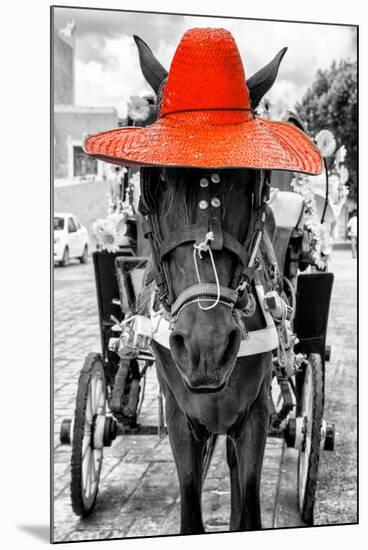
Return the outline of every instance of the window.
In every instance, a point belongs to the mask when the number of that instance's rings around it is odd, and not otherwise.
[[[78,219],[74,217],[73,219],[76,226],[77,230],[81,229],[81,225]]]
[[[60,217],[54,217],[54,230],[63,230],[64,228],[64,218]]]
[[[78,231],[77,230],[75,223],[73,219],[74,218],[68,218],[68,231],[69,233],[74,232]]]
[[[97,174],[98,170],[97,160],[85,154],[81,146],[73,146],[73,157],[74,173],[73,171],[74,176],[84,176],[92,174]]]

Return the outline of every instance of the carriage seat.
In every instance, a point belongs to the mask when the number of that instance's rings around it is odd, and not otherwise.
[[[304,200],[302,196],[294,192],[282,191],[273,188],[268,204],[274,216],[274,227],[269,221],[267,225],[278,263],[280,272],[284,274],[286,254],[291,235],[294,229],[303,224]]]

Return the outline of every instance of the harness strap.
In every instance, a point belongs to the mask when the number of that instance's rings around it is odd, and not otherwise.
[[[210,229],[209,222],[209,215],[208,206],[210,199],[209,184],[206,188],[200,185],[198,189],[197,195],[196,218],[196,235],[195,240],[196,244],[199,244],[205,240],[206,235]]]
[[[181,229],[172,232],[165,238],[163,240],[160,246],[160,250],[159,255],[161,260],[168,254],[173,250],[182,244],[189,242],[196,241],[197,223],[192,225],[188,225]]]
[[[142,226],[143,234],[145,238],[149,238],[149,236],[152,232],[153,234],[153,226],[151,221],[147,214],[146,216],[142,216]]]
[[[196,242],[198,233],[198,227],[197,223],[192,225],[188,225],[181,229],[175,231],[165,238],[163,240],[159,248],[159,255],[161,260],[174,249],[187,242]],[[225,231],[223,231],[223,247],[234,253],[240,260],[245,267],[248,263],[249,259],[249,255],[246,248],[232,235]]]
[[[177,314],[186,302],[198,297],[207,297],[216,299],[218,294],[218,289],[216,284],[210,283],[202,283],[193,285],[185,289],[174,302],[171,308],[171,313],[173,316]],[[238,294],[237,291],[220,285],[220,299],[235,304],[238,298]]]
[[[232,252],[237,255],[243,265],[243,266],[247,266],[249,259],[249,254],[245,246],[242,245],[237,239],[227,232],[223,232],[224,238],[224,247]]]
[[[219,192],[221,184],[220,181],[216,183],[211,181],[211,186],[208,186],[207,189],[209,193],[209,208],[208,217],[209,229],[214,233],[214,238],[211,243],[211,249],[214,251],[218,250],[222,250],[225,245],[224,240],[224,232],[222,226],[222,203],[219,199]]]
[[[157,217],[153,214],[148,213],[144,215],[142,222],[144,235],[150,242],[154,267],[154,277],[157,287],[160,301],[164,307],[169,312],[170,310],[170,304],[173,302],[171,281],[169,275],[167,267],[163,261],[161,261],[159,251],[162,240]]]

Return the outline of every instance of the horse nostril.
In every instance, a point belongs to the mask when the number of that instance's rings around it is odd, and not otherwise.
[[[224,365],[234,360],[234,355],[236,355],[238,351],[240,343],[240,331],[238,327],[236,327],[230,331],[228,338],[227,345],[221,359],[220,364]]]
[[[185,362],[188,358],[188,352],[185,343],[184,336],[179,333],[172,333],[170,337],[170,345],[174,358],[180,363]]]
[[[170,338],[170,342],[173,347],[174,347],[178,350],[184,347],[185,349],[184,337],[179,333],[173,333]]]

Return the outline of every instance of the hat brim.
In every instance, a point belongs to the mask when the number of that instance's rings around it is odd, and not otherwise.
[[[154,124],[144,127],[124,127],[84,137],[83,150],[89,155],[113,164],[128,166],[156,166],[206,168],[248,168],[292,171],[315,175],[323,171],[323,160],[317,147],[306,134],[290,123],[267,120],[257,116],[241,123],[223,124],[200,122],[195,118],[178,114],[160,118]]]

